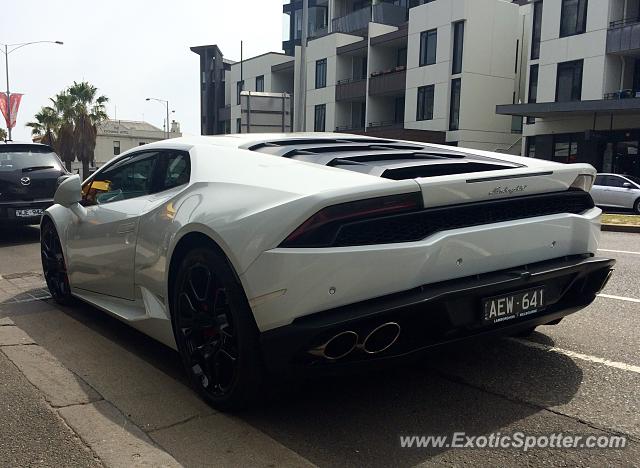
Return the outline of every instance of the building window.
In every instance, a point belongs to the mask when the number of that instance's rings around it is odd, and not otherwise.
[[[554,143],[552,160],[557,162],[566,163],[573,163],[577,161],[578,151],[578,145],[576,135],[570,134],[566,134],[564,135],[556,135],[554,138]]]
[[[536,103],[537,101],[538,74],[539,66],[536,64],[530,66],[529,84],[528,93],[528,103]]]
[[[142,141],[143,142],[139,142],[139,146],[141,146],[146,144],[146,142]]]
[[[587,0],[562,0],[562,4],[560,28],[560,37],[564,37],[584,33],[586,29],[587,13]]]
[[[527,137],[526,156],[528,157],[535,158],[535,146],[536,142],[535,140],[535,136],[529,136],[531,137]]]
[[[326,104],[315,105],[314,126],[314,132],[325,132],[326,116]]]
[[[256,83],[255,87],[256,92],[264,92],[264,75],[262,75],[257,77],[256,78]]]
[[[396,66],[405,66],[406,68],[407,62],[407,47],[402,47],[397,50],[396,59]],[[366,71],[364,75],[365,77],[366,75]]]
[[[113,141],[113,154],[115,155],[119,155],[121,151],[120,142],[121,141]]]
[[[326,87],[327,73],[327,59],[316,60],[315,79],[315,89]]]
[[[237,82],[237,105],[240,105],[241,103],[241,93],[244,89],[244,82],[243,80]]]
[[[436,63],[437,35],[437,28],[432,30],[426,31],[421,33],[420,42],[420,51],[419,66],[431,65]]]
[[[541,32],[542,15],[543,7],[543,1],[536,1],[533,6],[533,21],[532,36],[531,59],[534,60],[539,59],[540,52]]]
[[[236,133],[242,133],[242,127],[241,118],[237,118],[236,121]]]
[[[429,85],[427,86],[419,87],[417,96],[417,114],[416,118],[418,121],[427,120],[433,120],[434,96],[434,85]]]
[[[452,74],[458,74],[462,72],[463,49],[464,35],[464,21],[460,21],[453,24],[453,51],[452,70]]]
[[[460,105],[461,85],[461,78],[452,79],[451,86],[450,111],[449,120],[449,130],[459,130]]]
[[[577,101],[581,100],[582,79],[583,69],[583,60],[578,60],[569,62],[559,63],[557,67],[556,100],[556,102],[560,102]]]

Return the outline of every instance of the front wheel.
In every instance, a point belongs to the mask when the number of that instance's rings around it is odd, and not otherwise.
[[[55,301],[62,305],[69,305],[73,303],[67,271],[66,264],[64,257],[60,240],[57,232],[53,223],[49,221],[42,224],[41,239],[41,257],[45,281],[52,296]]]
[[[640,199],[637,199],[634,205],[633,211],[634,209],[634,213],[640,215]]]
[[[172,318],[177,346],[192,385],[209,404],[223,410],[239,409],[256,400],[262,388],[263,368],[258,339],[259,334],[243,291],[225,257],[219,252],[205,248],[198,248],[189,252],[182,261],[174,285],[172,304]]]

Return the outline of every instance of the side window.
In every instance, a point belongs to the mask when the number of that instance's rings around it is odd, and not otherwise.
[[[605,176],[598,175],[595,180],[594,185],[602,186],[605,185]]]
[[[625,180],[620,177],[614,176],[608,176],[607,179],[607,185],[613,187],[617,187],[622,188],[624,183],[626,182]]]
[[[159,169],[159,176],[158,183],[154,191],[160,192],[189,183],[190,177],[190,161],[189,154],[185,152],[167,152],[160,155],[161,165]]]
[[[87,206],[102,204],[134,198],[151,193],[151,185],[153,177],[154,168],[157,162],[157,152],[138,154],[118,161],[111,166],[100,172],[82,187],[82,205]]]

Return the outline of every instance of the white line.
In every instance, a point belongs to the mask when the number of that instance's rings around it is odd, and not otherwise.
[[[631,298],[605,294],[598,294],[599,298],[600,297],[611,299],[619,300],[636,303],[640,303],[640,299]]]
[[[640,374],[640,366],[636,366],[620,362],[612,361],[602,358],[597,357],[559,348],[547,346],[542,344],[519,338],[510,338],[510,339],[528,347],[548,352],[552,352],[565,355],[572,358],[599,364],[622,370]]]
[[[627,254],[640,255],[640,252],[630,251],[617,250],[603,249],[597,249],[602,252],[620,253]]]

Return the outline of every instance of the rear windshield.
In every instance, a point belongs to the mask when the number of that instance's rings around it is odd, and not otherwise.
[[[24,169],[53,168],[62,170],[62,166],[60,161],[56,154],[49,148],[45,146],[17,145],[4,145],[0,147],[0,172]]]

